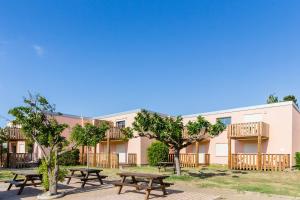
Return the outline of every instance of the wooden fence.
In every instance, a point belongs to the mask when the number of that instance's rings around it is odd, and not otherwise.
[[[232,124],[228,125],[228,136],[233,138],[236,137],[251,137],[260,135],[264,137],[268,137],[268,124],[267,124],[263,122],[252,122],[248,123],[242,123]]]
[[[242,170],[260,170],[259,168],[261,168],[261,170],[267,171],[281,171],[290,167],[290,155],[288,154],[262,154],[261,157],[261,164],[259,167],[258,160],[258,154],[232,154],[231,165],[231,169]]]
[[[0,167],[17,168],[21,168],[25,166],[25,164],[31,161],[32,161],[32,154],[30,153],[8,153],[10,154],[5,153],[3,154],[2,155],[0,161]],[[7,157],[8,155],[8,159]]]
[[[108,153],[99,153],[93,154],[95,153],[89,153],[89,166],[93,167],[108,168],[119,168],[119,155],[116,153],[106,154]],[[136,165],[137,163],[137,155],[132,153],[128,153],[128,156],[127,163],[123,163],[125,164],[132,165]],[[81,165],[82,164],[86,164],[87,160],[87,154],[83,154],[83,158],[80,158]],[[111,160],[110,161],[110,162],[107,161]]]
[[[199,162],[199,154],[191,153],[188,153],[184,154],[180,154],[179,158],[180,160],[181,167],[198,167],[200,165],[209,165],[210,159],[210,155],[208,154],[204,154],[204,162]],[[168,161],[170,162],[174,162],[174,154],[169,154]]]

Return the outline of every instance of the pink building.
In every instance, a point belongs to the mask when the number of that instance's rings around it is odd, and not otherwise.
[[[300,151],[300,116],[298,107],[292,102],[277,103],[246,107],[204,113],[200,113],[189,115],[184,115],[183,118],[184,125],[189,121],[195,120],[199,115],[203,116],[212,123],[220,120],[227,125],[227,129],[218,136],[205,141],[197,142],[180,151],[186,162],[186,166],[196,166],[200,164],[229,164],[230,167],[236,169],[262,169],[267,166],[275,166],[276,169],[284,169],[295,164],[294,158],[295,152]],[[66,137],[69,137],[71,129],[76,123],[81,124],[86,122],[97,123],[100,119],[111,122],[111,128],[105,140],[100,143],[95,147],[89,148],[89,152],[92,158],[90,162],[95,165],[105,162],[106,158],[102,156],[109,152],[114,159],[109,162],[118,162],[118,164],[133,164],[142,165],[147,164],[147,149],[153,141],[146,138],[137,137],[124,141],[121,133],[119,129],[125,127],[131,127],[136,114],[142,110],[140,109],[130,111],[101,116],[93,118],[83,118],[71,115],[64,115],[56,117],[60,122],[69,124],[70,127],[63,133]],[[82,160],[86,152],[86,148],[81,148]]]

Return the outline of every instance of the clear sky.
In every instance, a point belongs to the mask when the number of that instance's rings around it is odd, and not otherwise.
[[[159,0],[136,0],[66,1],[61,0],[39,1],[0,1],[0,115],[11,118],[7,113],[8,108],[22,104],[22,98],[29,91],[42,94],[57,105],[58,111],[71,114],[94,116],[129,110],[141,107],[164,113],[175,114],[189,114],[265,103],[267,95],[274,92],[279,96],[294,94],[300,99],[300,11],[300,0],[244,1],[197,0],[193,1]],[[0,118],[0,125],[6,122]]]

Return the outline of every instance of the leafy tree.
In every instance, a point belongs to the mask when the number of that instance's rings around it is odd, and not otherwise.
[[[78,124],[73,127],[71,134],[71,141],[75,142],[77,145],[90,147],[91,146],[96,146],[105,136],[106,131],[110,128],[109,127],[108,123],[104,122],[101,122],[98,126],[87,123],[82,126]],[[87,153],[87,169],[89,166],[89,161],[88,150]]]
[[[288,95],[284,97],[283,96],[283,101],[292,101],[296,104],[294,105],[297,105],[298,108],[297,98],[293,95]]]
[[[267,104],[276,103],[280,102],[279,101],[277,96],[274,95],[276,94],[273,94],[269,95],[267,100]]]
[[[16,119],[12,122],[15,124],[21,125],[21,129],[25,136],[36,143],[40,149],[47,169],[48,178],[49,186],[49,195],[57,195],[57,186],[59,171],[58,156],[63,153],[67,149],[64,149],[68,143],[67,141],[61,134],[67,126],[66,124],[60,124],[56,121],[55,116],[56,110],[54,105],[50,104],[46,98],[40,95],[35,95],[29,94],[29,98],[24,98],[24,105],[9,110],[9,114],[13,115]]]
[[[175,117],[163,117],[156,113],[151,113],[145,110],[138,113],[133,124],[133,128],[128,128],[124,130],[127,134],[133,135],[133,130],[137,132],[139,136],[144,137],[151,139],[155,139],[167,145],[170,149],[174,150],[174,158],[177,175],[181,174],[179,155],[180,154],[180,150],[190,145],[196,141],[200,141],[213,136],[217,135],[225,129],[225,125],[219,121],[213,125],[203,118],[205,117],[198,116],[197,120],[193,122],[189,121],[185,127],[182,121],[182,117],[179,116]]]

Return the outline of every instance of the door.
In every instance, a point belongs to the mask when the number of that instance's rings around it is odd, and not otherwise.
[[[205,144],[200,144],[199,146],[199,150],[198,154],[199,158],[198,157],[199,163],[200,164],[204,164],[205,162]]]
[[[119,163],[126,163],[126,151],[125,144],[117,144],[116,147],[116,153],[118,153],[119,157]]]

